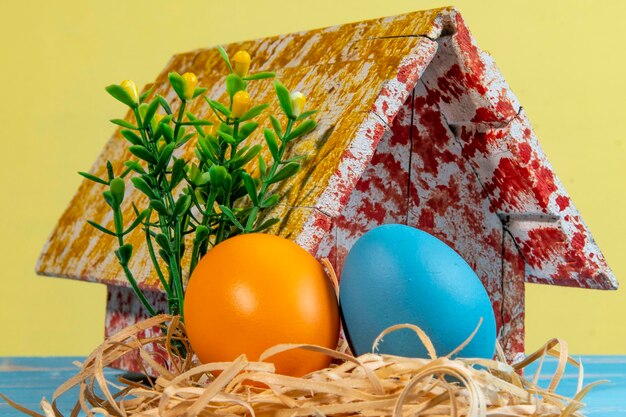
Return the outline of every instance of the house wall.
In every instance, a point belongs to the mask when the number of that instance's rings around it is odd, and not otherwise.
[[[495,210],[478,171],[468,156],[468,144],[460,133],[470,131],[489,136],[493,132],[505,132],[498,138],[504,142],[509,138],[503,128],[519,116],[520,106],[490,57],[476,47],[460,16],[454,14],[444,25],[442,38],[437,39],[437,53],[417,84],[412,95],[406,102],[381,140],[368,167],[358,182],[347,204],[320,246],[317,255],[329,257],[339,272],[350,248],[361,235],[376,225],[387,223],[401,223],[416,227],[435,235],[456,250],[475,271],[483,283],[491,299],[499,331],[499,338],[511,360],[524,351],[524,261],[511,237],[508,223],[501,220],[501,211]]]
[[[485,286],[492,302],[501,342],[511,359],[523,351],[524,320],[523,295],[524,272],[522,259],[512,242],[505,243],[503,225],[497,214],[490,210],[489,200],[483,192],[481,185],[471,167],[461,154],[461,148],[437,104],[433,103],[423,83],[419,82],[410,98],[402,107],[389,131],[383,136],[369,165],[361,177],[340,217],[335,220],[331,229],[320,245],[317,256],[330,258],[339,275],[349,250],[360,236],[375,226],[388,223],[401,223],[416,227],[438,237],[458,252],[475,271]]]
[[[105,321],[105,337],[109,337],[117,333],[126,327],[151,317],[139,301],[131,288],[112,285],[107,286],[107,297]],[[142,361],[140,359],[139,354],[136,350],[125,355],[111,365],[112,367],[126,370],[134,372],[147,372],[141,366]],[[158,311],[168,312],[166,293],[150,291],[144,291],[144,295]],[[160,329],[156,327],[145,332],[141,332],[136,336],[144,338],[152,336],[160,333]]]

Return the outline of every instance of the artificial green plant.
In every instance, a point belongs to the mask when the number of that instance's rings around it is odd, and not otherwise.
[[[274,89],[283,114],[278,117],[270,114],[271,127],[262,131],[272,159],[269,165],[260,154],[262,146],[246,144],[247,139],[257,131],[259,124],[256,119],[266,111],[268,104],[250,105],[251,101],[247,88],[249,82],[276,77],[272,72],[248,73],[251,59],[246,51],[238,51],[231,61],[223,48],[218,49],[229,71],[225,81],[229,99],[227,104],[205,97],[206,88],[199,87],[196,75],[188,72],[182,75],[175,72],[169,73],[169,81],[180,102],[176,111],[172,111],[172,104],[158,94],[151,98],[151,89],[140,95],[135,84],[128,80],[105,88],[112,96],[130,108],[134,117],[134,123],[116,118],[111,122],[122,127],[121,134],[130,143],[129,150],[137,158],[124,162],[125,169],[116,176],[111,162],[107,160],[107,179],[80,171],[81,176],[107,187],[102,196],[113,212],[114,229],[89,221],[96,229],[115,238],[119,244],[115,254],[132,288],[152,316],[160,313],[145,296],[128,264],[135,248],[124,237],[137,228],[143,229],[147,248],[155,273],[167,295],[169,314],[182,316],[185,285],[185,275],[190,276],[201,257],[212,247],[233,235],[263,231],[279,221],[276,217],[259,222],[259,213],[276,205],[281,196],[271,191],[271,185],[283,181],[297,173],[301,166],[302,155],[286,159],[285,152],[289,143],[312,131],[317,125],[311,117],[316,110],[303,111],[306,97],[298,92],[291,93],[278,81],[274,81]],[[144,208],[132,203],[134,219],[123,218],[123,208],[127,178],[149,199]],[[210,121],[188,111],[190,101],[205,99],[220,122],[215,125]],[[185,159],[175,156],[176,150],[193,138],[197,139],[194,159]],[[186,251],[191,251],[189,265],[182,264]],[[251,175],[256,168],[258,175]]]

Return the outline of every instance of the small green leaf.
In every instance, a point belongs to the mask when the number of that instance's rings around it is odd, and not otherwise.
[[[277,140],[274,134],[270,129],[266,128],[264,130],[264,134],[266,142],[274,160],[276,161],[280,161],[280,158],[278,145]]]
[[[218,130],[226,133],[232,136],[234,133],[234,127],[226,123],[221,123]]]
[[[302,113],[298,116],[296,120],[298,121],[303,120],[319,112],[319,110],[310,110]]]
[[[228,173],[225,167],[220,165],[214,165],[209,168],[210,180],[212,186],[219,187],[224,184],[226,177]]]
[[[149,126],[155,114],[158,109],[159,103],[158,99],[154,99],[148,106],[145,114],[143,117],[143,127],[146,128]]]
[[[254,233],[260,232],[269,228],[280,221],[280,219],[276,218],[271,218],[262,223],[262,224],[253,230]]]
[[[119,207],[123,201],[125,192],[125,181],[121,178],[114,178],[110,183],[110,187],[111,195],[113,199],[115,206]]]
[[[263,155],[259,155],[258,158],[258,166],[260,174],[260,177],[263,178],[265,177],[267,170],[267,166],[263,157],[261,156]]]
[[[126,167],[137,173],[141,174],[145,174],[145,171],[138,161],[127,161],[123,163]]]
[[[106,185],[110,184],[108,182],[98,177],[93,175],[86,172],[81,172],[78,172],[78,174],[91,181],[102,184]]]
[[[164,204],[159,200],[153,198],[150,202],[150,206],[159,214],[165,216],[169,216],[170,214],[168,210]]]
[[[140,103],[143,103],[147,97],[151,94],[154,89],[154,85],[140,95],[139,99]]]
[[[202,149],[202,152],[206,153],[207,157],[211,158],[211,161],[214,161],[215,157],[219,154],[219,146],[217,143],[217,138],[213,136],[205,138],[199,138],[196,144],[198,146]]]
[[[141,137],[132,131],[131,130],[123,129],[122,131],[121,129],[121,133],[131,144],[136,145],[143,145],[143,141],[142,141]]]
[[[222,186],[225,190],[230,190],[232,186],[232,178],[231,174],[227,173],[224,179]]]
[[[119,101],[123,103],[131,108],[136,108],[138,105],[128,93],[125,89],[119,85],[113,84],[105,88],[108,93],[112,96]]]
[[[178,96],[181,100],[185,100],[184,90],[185,86],[185,82],[181,75],[174,71],[168,74],[168,78],[172,87]]]
[[[258,205],[258,200],[257,187],[254,181],[251,176],[247,173],[246,172],[242,172],[243,182],[244,180],[244,185],[249,196],[251,200],[255,206]]]
[[[123,119],[111,119],[110,122],[116,125],[127,128],[127,129],[138,130],[139,130],[139,128],[131,123]]]
[[[207,102],[218,116],[219,116],[218,112],[228,117],[232,116],[231,115],[231,112],[226,106],[219,102],[214,100],[211,100],[206,97],[204,97]]]
[[[242,231],[245,231],[245,229],[241,223],[237,220],[233,212],[227,207],[223,205],[219,206],[223,214],[225,214],[232,223],[238,228]]]
[[[119,208],[115,205],[115,201],[110,191],[108,190],[103,192],[103,196],[106,202],[111,208],[115,209]]]
[[[174,209],[172,215],[173,217],[177,217],[186,212],[189,208],[192,202],[191,198],[190,196],[185,194],[180,197],[175,204]]]
[[[174,132],[173,128],[169,125],[161,123],[161,130],[165,139],[167,143],[170,143],[174,141]]]
[[[293,114],[291,102],[290,94],[287,88],[279,81],[275,79],[274,84],[276,92],[280,105],[284,112],[289,118],[293,118]]]
[[[139,190],[147,196],[150,200],[157,199],[157,195],[154,191],[142,177],[132,177],[131,181],[135,187],[135,188]]]
[[[181,124],[178,130],[177,136],[175,137],[175,141],[177,142],[183,138],[185,136],[186,132],[186,127]]]
[[[213,150],[212,142],[204,138],[200,138],[197,142],[196,151],[199,155],[198,157],[202,162],[206,162],[205,159],[208,159],[212,161],[216,158],[214,158],[215,153]]]
[[[168,264],[170,263],[170,257],[167,251],[161,249],[160,248],[158,252],[162,259]]]
[[[176,144],[175,148],[179,148],[186,144],[190,139],[194,137],[195,133],[189,133],[177,141]]]
[[[262,104],[252,108],[242,115],[239,119],[240,122],[248,120],[258,116],[259,115],[270,105],[266,104]]]
[[[165,169],[166,169],[172,156],[174,150],[176,145],[174,143],[170,143],[163,148],[160,153],[158,161],[154,169],[155,172],[160,172]]]
[[[238,137],[238,138],[240,142],[244,140],[257,128],[259,124],[256,122],[249,122],[244,124],[239,128]]]
[[[277,136],[281,139],[282,139],[282,129],[279,121],[275,116],[271,115],[270,114],[270,119],[274,130]]]
[[[210,181],[210,174],[209,172],[205,172],[197,176],[198,177],[194,180],[194,184],[197,186],[203,186],[209,183]]]
[[[160,247],[168,253],[171,251],[169,239],[162,233],[160,233],[156,235],[155,240]]]
[[[182,122],[181,125],[186,126],[206,126],[213,125],[213,123],[207,120],[198,119],[192,121]]]
[[[140,145],[134,145],[129,147],[129,151],[134,155],[141,159],[146,161],[151,164],[156,164],[157,160],[156,159],[148,149]]]
[[[115,252],[120,264],[125,265],[127,265],[132,255],[133,250],[133,246],[129,243],[128,243],[126,244],[125,244],[120,247]]]
[[[167,101],[163,96],[159,95],[157,95],[157,100],[159,100],[159,102],[168,115],[172,115],[172,111]]]
[[[262,146],[257,144],[249,148],[246,153],[235,159],[231,161],[231,166],[230,164],[231,169],[237,169],[242,167],[253,159],[258,155],[262,148]]]
[[[260,73],[252,74],[244,78],[244,80],[257,80],[271,78],[275,77],[275,73],[271,72],[258,72]]]
[[[176,159],[173,164],[172,169],[170,180],[170,186],[172,189],[178,185],[183,179],[185,174],[184,170],[186,163],[184,159]]]
[[[113,166],[109,160],[107,160],[106,167],[109,180],[110,181],[115,177],[114,174]]]
[[[124,231],[123,235],[125,235],[131,232],[142,223],[142,222],[147,216],[150,212],[150,211],[151,210],[147,209],[137,215],[137,217],[129,227]]]
[[[237,142],[232,135],[222,131],[218,131],[218,134],[223,140],[229,144],[233,145],[237,144]]]
[[[202,94],[208,90],[207,88],[197,87],[199,88],[195,88],[194,93],[192,98],[195,98]]]
[[[145,116],[147,111],[148,105],[147,103],[143,103],[138,106],[138,112],[141,118],[143,119]]]
[[[280,199],[280,197],[278,194],[274,194],[264,200],[260,205],[261,208],[267,208],[272,207],[278,203]]]
[[[196,227],[194,241],[196,243],[200,243],[204,241],[208,237],[209,233],[209,228],[203,225],[199,225]]]
[[[288,178],[296,174],[300,169],[300,164],[293,162],[287,164],[277,173],[272,177],[267,180],[268,184],[270,184],[278,182]]]
[[[218,46],[217,49],[222,58],[226,64],[231,73],[233,72],[233,69],[229,59],[228,55],[222,46]]]
[[[106,234],[117,237],[117,234],[114,232],[100,225],[99,224],[89,220],[87,220],[88,225],[89,224],[100,231]]]
[[[318,123],[311,119],[308,119],[296,127],[285,139],[285,140],[289,141],[295,139],[308,133],[315,129]]]
[[[232,98],[237,91],[245,90],[246,86],[246,82],[240,77],[234,73],[230,73],[226,78],[226,88],[232,100]]]

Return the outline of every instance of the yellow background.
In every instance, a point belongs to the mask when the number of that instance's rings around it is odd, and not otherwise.
[[[87,170],[114,128],[106,120],[122,115],[122,107],[105,93],[103,86],[131,77],[141,85],[151,81],[174,53],[213,45],[447,5],[445,1],[372,0],[256,1],[70,0],[2,2],[1,48],[0,221],[0,355],[86,355],[103,337],[105,290],[104,286],[35,276],[33,269],[40,249],[79,184],[78,170]],[[620,0],[574,1],[460,1],[455,1],[482,49],[489,50],[529,114],[544,149],[589,226],[618,278],[626,279],[626,258],[623,253],[626,233],[626,162],[624,116],[626,91],[623,23],[626,19],[626,3]],[[554,335],[568,340],[575,353],[626,354],[626,291],[606,292],[527,285],[527,347],[532,350]]]

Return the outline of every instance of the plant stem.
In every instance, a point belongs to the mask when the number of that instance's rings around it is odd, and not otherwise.
[[[170,284],[160,272],[159,277],[170,300],[175,299],[178,312],[182,316],[181,304],[183,299],[182,283],[178,269],[178,263],[174,258],[174,264],[173,266],[171,258],[168,267],[170,274]],[[153,176],[161,186],[157,188],[160,200],[164,202],[164,194],[173,209],[173,198],[170,193],[168,187],[163,183],[168,181],[163,175],[161,178],[156,178],[159,174],[154,172],[152,165],[149,163],[149,175]],[[137,123],[140,128],[141,135],[145,145],[149,149],[150,142],[146,134],[146,130],[144,129],[142,120],[137,108],[134,108],[134,113]],[[159,214],[159,222],[162,233],[170,238],[169,231],[164,218]],[[134,281],[134,276],[126,274],[132,286],[140,291],[137,285]],[[185,105],[184,100],[179,110],[178,120],[181,120]],[[151,255],[154,264],[158,267],[153,249]],[[151,248],[151,244],[149,231],[147,231],[147,236],[149,248]],[[138,295],[141,300],[147,302],[143,294],[139,292]],[[176,292],[176,296],[171,298],[172,290],[172,285]],[[176,127],[174,140],[176,140],[176,135],[180,126],[178,123]],[[154,310],[150,306],[149,311],[155,316]],[[125,271],[131,272],[126,266]],[[150,151],[156,152],[156,147]]]
[[[154,248],[152,244],[152,236],[151,238],[149,227],[145,227],[146,235],[146,240],[149,254],[152,262],[157,272],[158,277],[168,296],[168,298],[174,298],[174,295],[169,286],[166,280],[160,267],[154,251]],[[150,218],[152,209],[147,217]]]
[[[178,139],[178,134],[181,124],[183,118],[184,112],[186,106],[186,102],[187,101],[183,100],[179,109],[177,117],[176,125],[174,131],[174,141],[175,143]]]
[[[130,284],[136,295],[137,295],[144,306],[152,316],[156,316],[157,313],[146,298],[141,290],[138,285],[134,277],[127,264],[120,263]]]
[[[127,262],[121,262],[122,257],[120,255],[120,260],[119,262],[122,267],[127,278],[133,290],[140,300],[145,307],[153,316],[157,314],[153,307],[150,304],[139,287],[134,276],[128,267]],[[121,211],[119,207],[113,209],[114,215],[114,222],[118,239],[120,249],[124,244],[123,237],[123,220]]]
[[[288,141],[281,140],[281,145],[279,149],[279,158],[273,163],[269,173],[266,177],[269,178],[273,177],[281,163],[288,143]],[[252,208],[245,227],[245,233],[252,231],[260,208],[258,204]],[[264,180],[257,199],[260,204],[265,199],[265,195],[270,185],[266,182]],[[290,134],[293,127],[294,120],[290,118],[282,138],[286,137]]]
[[[200,253],[202,251],[202,247],[208,240],[208,235],[204,242],[198,242],[194,241],[192,252],[192,256],[189,269],[189,275],[190,277],[197,264]],[[202,223],[203,226],[207,226],[209,217],[214,211],[213,207],[214,205],[216,196],[214,190],[211,190],[208,197],[203,214]],[[204,255],[204,253],[201,254]]]

